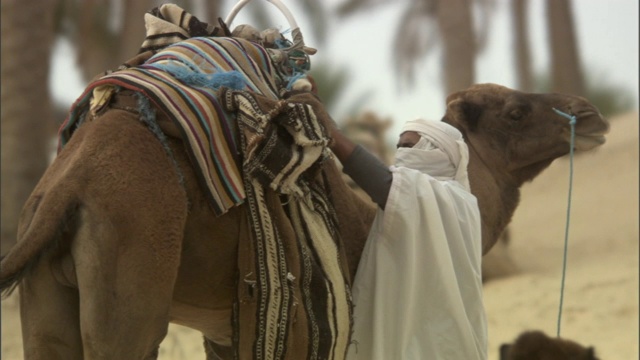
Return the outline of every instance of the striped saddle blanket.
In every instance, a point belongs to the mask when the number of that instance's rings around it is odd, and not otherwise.
[[[278,99],[280,75],[273,66],[264,48],[246,40],[227,37],[197,37],[178,42],[161,50],[140,65],[113,72],[91,83],[73,106],[69,117],[60,130],[60,147],[64,146],[88,107],[98,107],[98,94],[114,92],[118,87],[138,92],[150,99],[157,108],[165,113],[177,123],[189,145],[188,149],[192,160],[202,172],[206,191],[215,214],[222,215],[232,207],[243,202],[245,195],[237,155],[239,151],[235,138],[236,126],[235,115],[222,109],[218,96],[218,88],[223,87],[252,91],[274,99]]]

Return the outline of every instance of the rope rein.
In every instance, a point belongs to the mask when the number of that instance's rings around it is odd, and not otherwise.
[[[565,113],[557,109],[553,108],[556,113],[568,119],[571,127],[570,146],[570,165],[569,178],[568,201],[566,217],[566,221],[563,258],[562,273],[559,307],[557,325],[557,337],[560,337],[561,324],[563,305],[566,273],[568,246],[568,241],[570,218],[572,194],[573,172],[574,149],[575,141],[575,126],[577,121],[576,116]]]

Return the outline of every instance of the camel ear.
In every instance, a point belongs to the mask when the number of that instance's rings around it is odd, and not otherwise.
[[[457,97],[450,100],[447,105],[447,112],[445,116],[452,122],[472,132],[477,129],[482,111],[482,108],[478,105],[459,97]]]

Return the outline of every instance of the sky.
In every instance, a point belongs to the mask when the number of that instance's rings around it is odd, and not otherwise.
[[[316,45],[307,19],[294,1],[283,0],[295,17],[308,45],[318,49],[318,53],[311,58],[312,66],[314,61],[330,61],[348,69],[347,88],[333,115],[338,121],[346,115],[346,110],[361,94],[370,92],[371,96],[364,105],[364,110],[369,110],[394,122],[389,134],[394,140],[405,121],[418,118],[440,119],[444,113],[446,96],[440,88],[440,60],[437,48],[418,64],[414,87],[401,86],[393,69],[392,43],[399,16],[408,0],[400,0],[345,19],[331,19],[329,41],[320,45]],[[633,93],[638,109],[639,47],[638,30],[639,0],[572,0],[572,7],[584,73],[589,77],[605,80],[608,85],[615,84]],[[507,0],[495,0],[487,47],[479,56],[476,63],[476,83],[495,83],[509,87],[516,87],[511,46],[511,27]],[[51,84],[55,100],[68,106],[79,96],[85,86],[75,68],[73,50],[68,42],[59,41],[54,49]],[[541,72],[548,67],[548,54],[544,0],[530,0],[530,31],[534,71]],[[275,25],[287,30],[288,26],[274,6]],[[242,9],[232,24],[250,23],[245,17]],[[234,3],[226,0],[222,9],[225,18]],[[328,7],[336,6],[341,0],[322,0]]]

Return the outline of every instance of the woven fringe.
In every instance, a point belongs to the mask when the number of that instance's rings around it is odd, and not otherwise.
[[[244,154],[243,165],[248,221],[252,228],[254,252],[254,265],[239,264],[248,274],[255,274],[256,296],[249,301],[240,294],[242,301],[237,308],[237,319],[246,319],[257,311],[256,321],[240,323],[240,333],[235,344],[237,349],[247,348],[251,342],[252,355],[240,352],[239,359],[343,359],[346,353],[351,323],[351,300],[345,260],[341,258],[336,213],[326,195],[329,191],[317,181],[318,166],[328,155],[326,148],[328,140],[311,107],[282,100],[273,101],[249,92],[239,91],[226,91],[224,104],[227,110],[236,112],[240,129],[241,142]],[[285,203],[286,215],[280,212]],[[240,254],[239,262],[246,257]],[[241,281],[247,277],[241,273]]]

